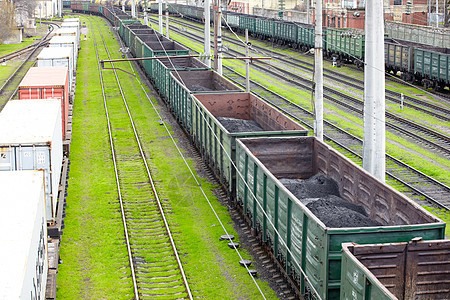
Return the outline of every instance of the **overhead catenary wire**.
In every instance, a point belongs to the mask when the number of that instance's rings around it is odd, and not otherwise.
[[[204,196],[213,212],[221,226],[227,236],[229,236],[229,234],[220,218],[212,205],[212,204],[202,187],[200,182],[198,180],[181,151],[167,126],[159,112],[150,98],[147,92],[143,86],[141,81],[135,76],[138,83],[139,83],[149,102],[153,107],[159,118],[161,120],[166,131],[170,137],[177,150],[180,155],[193,178],[200,190],[203,196]],[[251,276],[253,281],[260,293],[263,299],[267,299],[253,276]],[[233,247],[236,252],[241,260],[244,260],[240,253],[238,249],[233,245]],[[170,58],[169,59],[172,66],[177,74],[179,74]],[[133,65],[132,67],[130,60],[129,63],[132,69],[134,74],[136,75]],[[250,271],[246,265],[245,266],[248,274],[250,274]],[[159,39],[159,37],[157,37],[161,45],[163,44]],[[163,48],[165,53],[167,54],[167,52],[164,47]],[[229,241],[232,242],[231,238],[229,238]]]
[[[302,269],[300,264],[295,257],[284,241],[281,234],[280,234],[259,202],[258,202],[256,197],[251,190],[251,188],[244,179],[244,184],[246,185],[250,192],[253,197],[272,227],[280,239],[281,243],[285,248],[286,250],[291,256],[293,260],[307,281],[309,281],[308,277],[304,270]],[[237,167],[227,152],[224,146],[213,130],[209,122],[206,122],[207,125],[217,141],[220,147],[224,150],[223,152],[227,157],[227,159],[232,163],[232,167],[236,169],[236,173],[243,179],[245,178],[242,173],[238,171]],[[321,298],[319,294],[311,284],[311,288],[318,297],[320,300]],[[205,116],[203,111],[200,110],[203,120],[206,120],[206,116]],[[200,185],[199,185],[201,189],[203,194],[207,197]],[[211,207],[212,207],[208,198],[206,198]],[[178,71],[175,69],[174,71],[179,75]],[[191,171],[190,167],[187,165],[190,171]],[[187,86],[186,85],[183,81],[183,85]],[[197,104],[194,100],[193,103]],[[181,79],[181,76],[177,76]],[[194,175],[193,175],[196,181],[197,181]],[[166,54],[168,53],[164,50]],[[214,210],[215,215],[217,215]],[[227,235],[229,234],[225,231]]]

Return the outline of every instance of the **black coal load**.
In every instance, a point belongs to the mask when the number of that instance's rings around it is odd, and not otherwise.
[[[228,132],[232,133],[247,132],[253,132],[264,131],[264,130],[259,124],[252,120],[248,120],[232,118],[224,117],[217,117],[217,120],[226,128]]]
[[[194,84],[194,86],[193,84],[190,88],[191,91],[198,91],[196,92],[205,91],[212,91],[212,90],[206,87],[199,85]]]
[[[332,228],[355,227],[361,227],[382,226],[378,222],[371,220],[363,207],[345,200],[340,197],[338,185],[334,180],[328,178],[321,174],[317,174],[305,180],[299,179],[280,179],[280,182],[304,204],[315,215],[328,227]]]

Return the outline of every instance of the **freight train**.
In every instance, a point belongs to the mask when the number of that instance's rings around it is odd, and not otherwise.
[[[166,38],[115,7],[72,2],[71,7],[73,11],[100,15],[106,18],[118,32],[125,45],[135,57],[140,58],[161,56],[161,59],[138,60],[138,64],[159,93],[167,106],[227,191],[233,204],[238,206],[253,231],[275,260],[276,259],[299,293],[317,299],[362,299],[371,291],[362,292],[341,276],[349,276],[340,271],[349,269],[342,265],[342,243],[370,244],[375,243],[407,243],[419,237],[426,241],[444,239],[445,224],[405,196],[378,180],[334,149],[313,137],[306,137],[307,130],[258,97],[246,92],[193,57],[186,57],[190,51],[177,43]],[[421,286],[410,286],[410,293],[418,295],[426,288],[435,299],[444,297],[449,289],[448,273],[443,271],[440,278],[444,278],[444,288],[431,281]],[[435,264],[436,275],[448,266]],[[440,252],[444,260],[448,260],[449,252]]]
[[[413,82],[418,81],[427,88],[443,89],[445,87],[450,87],[450,49],[446,47],[439,47],[387,37],[385,44],[385,70],[396,75],[400,71],[402,79]],[[242,32],[248,29],[249,34],[257,38],[270,40],[280,45],[286,45],[304,52],[314,47],[314,29],[313,25],[266,18],[253,15],[240,14],[230,11],[223,11],[223,18],[226,25],[237,31]],[[364,66],[365,44],[365,36],[364,31],[345,28],[323,28],[323,51],[325,57],[351,62],[360,67]],[[174,4],[170,4],[169,13],[177,14],[198,22],[204,23],[203,11],[202,7]],[[158,4],[152,4],[150,11],[158,13]],[[389,33],[395,37],[399,34],[391,27]],[[393,45],[402,46],[400,52],[397,46],[394,52]],[[448,41],[441,44],[445,45],[450,44]],[[442,39],[450,39],[450,37],[442,37]]]
[[[1,226],[7,230],[2,231],[2,242],[9,247],[2,247],[2,255],[8,258],[0,271],[0,299],[40,299],[56,297],[56,279],[59,257],[59,244],[64,224],[63,220],[65,204],[71,136],[71,108],[75,87],[76,63],[79,45],[80,23],[77,18],[66,19],[61,28],[55,31],[48,48],[44,48],[37,56],[36,67],[31,67],[19,84],[15,100],[8,101],[0,113],[0,189],[2,193]]]
[[[402,27],[397,29],[390,23],[388,23],[385,47],[385,65],[386,71],[394,75],[400,75],[401,79],[411,82],[418,82],[426,88],[432,88],[440,90],[450,86],[450,35],[424,29]],[[222,14],[225,26],[239,32],[244,32],[247,28],[251,36],[272,41],[280,45],[285,45],[305,52],[314,47],[314,26],[309,24],[273,19],[252,15],[238,13],[231,11],[223,11]],[[329,58],[353,63],[359,67],[364,67],[365,43],[365,31],[345,28],[327,28],[323,27],[323,48],[324,56]],[[178,15],[204,24],[204,7],[176,4],[169,4],[169,13]],[[130,10],[131,1],[118,1],[94,0],[93,3],[106,5],[106,2]],[[147,2],[147,6],[152,13],[158,13],[158,3],[152,2]],[[419,36],[416,32],[428,32],[434,37],[429,39]],[[145,1],[136,1],[137,8],[142,12]],[[408,38],[408,40],[399,39],[399,37]],[[167,4],[163,3],[163,11]],[[431,44],[423,44],[427,40]]]

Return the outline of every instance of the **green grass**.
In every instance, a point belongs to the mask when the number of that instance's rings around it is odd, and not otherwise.
[[[442,209],[438,209],[434,207],[432,207],[424,206],[424,208],[432,213],[438,217],[447,224],[445,232],[445,237],[446,239],[450,239],[450,211],[446,211]]]
[[[74,108],[73,131],[71,149],[71,165],[67,203],[64,235],[62,240],[61,259],[65,262],[59,267],[57,297],[61,299],[130,299],[132,292],[132,284],[130,278],[130,271],[127,267],[127,254],[126,249],[123,245],[123,228],[118,210],[117,195],[106,127],[101,93],[98,88],[99,80],[92,40],[91,36],[87,42],[82,41],[77,74],[77,87]]]
[[[26,47],[30,45],[36,40],[40,39],[42,37],[40,36],[35,36],[37,37],[24,38],[22,42],[17,44],[7,44],[5,45],[1,44],[0,47],[0,56],[3,56],[7,54],[21,49]]]
[[[13,61],[7,62],[5,65],[1,64],[0,65],[0,85],[3,85],[4,81],[6,81],[9,77],[18,67],[22,62],[22,61],[15,60]]]
[[[96,68],[91,31],[86,42],[82,41],[77,74],[77,86],[74,115],[74,130],[71,154],[71,165],[66,223],[61,249],[61,257],[64,261],[58,276],[58,299],[130,299],[132,294],[122,228],[118,206],[103,106]],[[201,191],[196,184],[163,127],[159,125],[159,118],[151,104],[137,85],[136,79],[125,73],[119,72],[128,102],[152,172],[157,179],[157,188],[164,205],[187,276],[195,298],[216,299],[253,299],[261,297],[246,270],[238,265],[239,258],[233,250],[229,249],[226,242],[219,242],[219,236],[224,234]],[[219,203],[213,194],[216,187],[195,175],[229,233],[236,234],[226,208]],[[107,28],[101,25],[102,30],[108,37],[108,43],[114,56],[118,57],[117,44],[107,32]],[[276,299],[275,295],[265,282],[257,280],[268,299]],[[103,70],[104,76],[112,76],[112,70]],[[124,63],[119,67],[130,72],[128,65]],[[246,250],[241,250],[243,257],[250,258]],[[188,158],[189,167],[195,168],[194,163]]]
[[[391,133],[387,133],[386,151],[393,156],[398,158],[428,175],[432,176],[441,181],[448,184],[450,176],[450,162],[444,158],[442,158],[410,142]],[[274,84],[273,80],[269,76],[251,69],[251,79],[263,84],[267,87],[286,97],[295,103],[299,104],[311,110],[310,93],[294,89],[278,82]],[[331,112],[326,115],[327,119],[333,122],[342,128],[345,128],[356,136],[362,137],[362,119],[351,114],[344,112],[336,106],[325,103],[325,108]],[[394,112],[424,125],[436,128],[436,125],[443,126],[448,128],[450,125],[442,122],[421,112],[406,108],[402,111],[391,103],[386,106],[393,109]],[[394,83],[388,83],[387,88],[395,91],[400,92],[413,96],[419,94],[426,95],[426,93],[414,87],[407,87]],[[172,33],[171,37],[183,44],[199,52],[203,52],[203,46],[198,43],[190,41],[185,37]],[[225,61],[224,65],[234,67],[235,71],[245,75],[243,63],[229,61]],[[340,68],[339,71],[353,76],[362,77],[363,73],[354,70],[350,68]],[[292,56],[299,56],[298,52],[288,49],[284,50],[279,50],[280,53]],[[405,188],[395,182],[389,181],[386,182],[401,192]],[[420,154],[410,153],[392,143],[396,142]],[[267,48],[268,43],[252,40],[252,43],[264,45]],[[445,167],[443,168],[431,163],[431,159]],[[448,218],[444,220],[447,224],[447,231],[450,226],[450,222]],[[306,55],[301,56],[306,60],[311,59]],[[445,129],[436,129],[439,131],[445,133]],[[355,160],[354,156],[349,158]],[[426,156],[428,159],[421,157]],[[432,212],[438,216],[442,216]]]

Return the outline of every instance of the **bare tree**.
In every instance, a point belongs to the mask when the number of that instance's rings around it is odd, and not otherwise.
[[[38,1],[36,0],[13,0],[17,15],[17,20],[20,26],[22,23],[24,19],[33,17],[37,4],[38,6]]]
[[[15,13],[13,1],[11,0],[7,0],[3,1],[0,1],[0,43],[3,43],[3,41],[12,35],[12,30],[15,25],[14,18]]]

